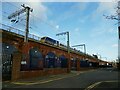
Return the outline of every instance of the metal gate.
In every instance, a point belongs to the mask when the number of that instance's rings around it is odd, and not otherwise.
[[[61,67],[63,68],[67,68],[67,62],[68,64],[67,59],[64,55],[61,55],[59,58],[61,62]]]
[[[1,51],[0,53],[2,57],[2,80],[11,80],[12,66],[12,56],[15,51],[17,51],[17,48],[16,50],[15,46],[12,45],[7,43],[0,43],[0,46],[2,46],[2,51],[1,49],[2,53]]]
[[[3,81],[7,80],[11,80],[12,66],[12,54],[2,54],[2,79]]]
[[[55,63],[56,57],[55,59],[56,55],[52,52],[48,52],[48,53],[45,58],[45,67],[48,68],[55,68]]]
[[[71,61],[71,70],[76,70],[77,68],[77,59],[76,58],[72,58]]]
[[[37,69],[35,70],[42,69],[43,69],[43,59],[42,54],[39,50],[38,48],[32,48],[32,50],[31,48],[29,52],[30,58],[30,69],[35,69],[33,70]]]

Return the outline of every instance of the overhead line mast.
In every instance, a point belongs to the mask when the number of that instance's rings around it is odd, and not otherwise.
[[[15,12],[8,16],[8,19],[11,19],[17,16],[18,16],[23,13],[26,12],[26,26],[25,33],[24,42],[28,42],[28,38],[29,28],[29,20],[30,10],[32,12],[34,10],[29,7],[24,5],[24,4],[20,6],[24,7],[23,8]]]
[[[67,31],[68,32],[64,32],[56,34],[56,36],[63,35],[67,35],[67,44],[68,56],[68,72],[70,72],[70,47],[69,42],[70,44],[69,37],[69,32]]]
[[[71,46],[74,47],[83,46],[84,48],[84,54],[86,54],[86,48],[85,44],[82,44],[78,45]]]
[[[64,32],[56,34],[56,36],[63,35],[67,35],[67,45],[68,53],[70,53],[70,49],[69,42],[69,32]]]

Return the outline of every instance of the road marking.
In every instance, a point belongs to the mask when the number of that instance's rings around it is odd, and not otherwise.
[[[30,85],[37,84],[41,84],[51,82],[57,80],[59,80],[65,78],[65,77],[61,78],[58,78],[45,81],[40,81],[31,83],[27,82],[26,83],[18,82],[12,82],[13,84],[26,85]]]
[[[59,78],[51,80],[40,82],[41,83],[47,83],[52,81],[59,80],[65,78],[64,76],[63,78]]]
[[[114,81],[102,81],[105,82],[119,82],[116,80],[112,80]]]
[[[72,77],[77,76],[77,73],[76,75],[68,76],[67,76],[60,78],[55,78],[45,81],[42,80],[37,82],[11,82],[14,84],[23,85],[27,85],[40,84],[51,82],[53,81],[62,79]]]
[[[65,78],[65,77],[61,78],[57,78],[45,81],[32,82],[12,82],[13,84],[24,85],[30,85],[37,84],[41,84],[51,82],[57,80],[59,80]]]
[[[103,81],[97,82],[87,87],[85,90],[89,90],[94,88],[98,85],[104,82],[119,82],[117,80],[113,80],[111,81]]]
[[[85,90],[89,90],[93,88],[103,82],[98,82],[96,83],[95,83],[87,87]]]
[[[23,82],[12,82],[12,84],[24,85],[28,85],[33,84],[35,83]]]

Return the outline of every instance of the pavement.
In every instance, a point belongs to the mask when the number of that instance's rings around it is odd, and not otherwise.
[[[96,69],[91,69],[93,70],[81,71],[72,71],[69,73],[60,74],[54,75],[42,76],[33,78],[25,79],[21,79],[14,81],[6,81],[2,82],[2,88],[11,88],[18,87],[24,85],[29,85],[42,84],[54,81],[62,79],[76,76],[82,73],[84,73],[89,71],[93,71]]]
[[[2,84],[3,88],[84,88],[84,90],[97,90],[99,88],[112,88],[116,87],[115,88],[119,86],[118,83],[118,72],[116,70],[108,68],[109,69],[94,69],[86,71],[72,71],[69,73],[60,74],[56,75],[52,75],[39,77],[27,79],[23,79],[12,82],[8,81],[3,82]],[[115,90],[117,90],[116,88]]]

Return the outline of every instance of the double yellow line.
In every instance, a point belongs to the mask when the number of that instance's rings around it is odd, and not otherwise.
[[[56,78],[58,79],[53,79],[45,81],[32,82],[12,82],[13,84],[24,85],[28,85],[41,84],[46,83],[57,80],[64,79],[62,78]]]

